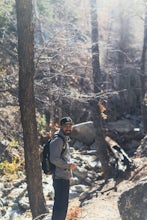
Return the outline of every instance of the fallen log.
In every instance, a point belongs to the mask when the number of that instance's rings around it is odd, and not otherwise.
[[[120,146],[117,142],[111,139],[111,138],[107,136],[106,135],[105,140],[107,143],[110,151],[115,159],[114,164],[115,162],[115,168],[119,169],[117,170],[119,171],[126,172],[124,171],[128,170],[133,167],[133,163],[132,161],[126,153]]]

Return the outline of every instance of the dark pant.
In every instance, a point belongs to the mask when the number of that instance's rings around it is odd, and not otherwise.
[[[55,192],[54,202],[52,218],[52,220],[65,220],[67,212],[68,207],[69,193],[69,180],[59,179],[55,179],[53,180],[54,194]]]

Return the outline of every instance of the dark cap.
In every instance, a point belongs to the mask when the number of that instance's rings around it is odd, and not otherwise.
[[[60,124],[61,126],[68,123],[71,124],[73,124],[73,122],[71,118],[69,117],[65,117],[60,120]]]

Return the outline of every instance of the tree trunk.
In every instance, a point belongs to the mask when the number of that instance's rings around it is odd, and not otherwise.
[[[144,133],[147,133],[147,5],[146,8],[145,16],[144,27],[144,39],[142,55],[141,66],[141,95],[142,93],[141,102],[142,118],[143,125],[144,129]]]
[[[90,104],[91,104],[91,109],[93,113],[93,119],[94,127],[96,128],[97,136],[95,140],[95,141],[97,148],[97,155],[102,165],[104,179],[106,180],[110,177],[112,177],[112,167],[109,166],[109,160],[107,144],[105,140],[105,134],[102,127],[102,122],[100,110],[98,107],[98,105],[97,101],[93,100]]]
[[[99,59],[99,54],[98,35],[98,24],[97,7],[96,0],[90,0],[90,6],[91,12],[90,10],[91,18],[91,32],[92,52],[92,66],[93,72],[94,90],[95,95],[101,91],[101,75]],[[96,129],[97,133],[97,137],[95,141],[96,141],[97,147],[97,153],[102,165],[103,170],[105,179],[107,179],[110,175],[111,177],[111,170],[108,164],[109,162],[108,154],[107,150],[107,146],[103,132],[102,120],[101,115],[100,109],[98,105],[98,101],[96,100],[94,100],[90,102],[92,110],[93,115],[93,119],[94,125]]]
[[[90,6],[91,24],[91,33],[92,51],[92,60],[93,74],[94,88],[94,92],[97,93],[101,91],[101,73],[100,69],[99,56],[98,33],[98,24],[97,7],[96,0],[90,0]]]
[[[25,161],[25,165],[27,181],[28,192],[29,196],[30,206],[32,212],[33,218],[38,216],[46,212],[45,200],[43,195],[42,182],[42,176],[40,163],[38,143],[37,134],[37,127],[35,115],[35,109],[34,86],[34,79],[33,81],[34,73],[34,31],[32,19],[32,0],[16,0],[17,19],[18,37],[18,47],[19,69],[19,99],[21,115],[21,119],[23,130],[24,143]]]

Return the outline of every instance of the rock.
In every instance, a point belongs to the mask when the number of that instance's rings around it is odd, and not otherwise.
[[[92,149],[87,151],[88,155],[97,155],[97,153],[96,149]]]
[[[19,208],[23,211],[29,210],[30,208],[29,202],[28,199],[24,198],[18,202]]]
[[[142,139],[141,144],[138,148],[136,152],[136,154],[139,158],[139,156],[144,157],[142,156],[147,157],[147,135]]]
[[[80,201],[82,206],[88,204],[87,202],[89,202],[87,201],[93,198],[93,194],[88,192],[89,191],[84,191],[86,192],[81,193],[79,197],[79,201]]]
[[[83,143],[79,142],[81,141],[76,140],[73,145],[74,149],[79,150],[84,150],[86,148],[87,150],[87,146],[83,145]]]
[[[91,202],[88,200],[84,200],[86,201],[82,202],[82,206],[85,206],[89,204]]]
[[[90,150],[96,150],[97,148],[97,146],[95,142],[93,143],[89,146]]]
[[[87,176],[87,170],[83,168],[79,167],[77,167],[74,171],[73,169],[73,174],[80,179],[85,179]]]
[[[96,131],[95,129],[92,121],[87,121],[89,122],[85,122],[78,124],[74,125],[73,128],[71,135],[71,138],[79,141],[87,145],[88,146],[89,146],[94,142],[96,135]]]
[[[140,182],[133,187],[126,191],[121,194],[118,201],[118,206],[121,217],[122,220],[146,220],[147,218],[147,179]]]
[[[81,193],[87,190],[87,186],[80,184],[78,185],[72,186],[71,189],[73,192]]]
[[[10,142],[6,140],[2,140],[1,142],[0,140],[0,160],[1,162],[5,160],[5,151],[9,143]]]
[[[88,163],[91,168],[93,169],[97,166],[98,162],[96,161],[89,161]]]
[[[49,200],[52,200],[54,197],[54,192],[53,183],[52,176],[50,175],[45,176],[47,175],[43,175],[43,181],[42,179],[43,183],[43,192],[46,198],[47,196]]]
[[[76,177],[72,177],[70,181],[70,184],[71,186],[76,185],[80,183],[80,180]]]
[[[108,129],[116,131],[120,133],[127,133],[134,130],[135,126],[134,125],[130,120],[124,119],[123,120],[119,120],[114,122],[109,122],[107,125],[107,127]]]
[[[87,183],[87,185],[92,186],[93,184],[92,178],[91,180],[89,177],[86,177],[84,180],[85,183]]]
[[[54,190],[50,190],[48,193],[48,196],[49,200],[53,200],[54,198]]]
[[[87,198],[87,197],[89,193],[85,191],[86,192],[81,193],[79,197],[79,201],[82,201]]]
[[[6,214],[6,208],[2,207],[0,207],[0,218]]]

